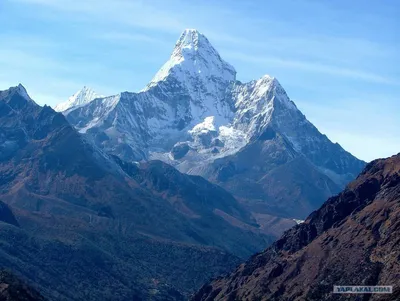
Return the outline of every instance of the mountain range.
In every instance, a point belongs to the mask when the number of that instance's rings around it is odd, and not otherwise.
[[[137,93],[127,92],[105,97],[85,87],[54,108],[38,105],[21,85],[0,92],[0,265],[39,290],[44,297],[50,300],[185,300],[211,278],[230,272],[234,267],[268,246],[287,229],[299,222],[269,249],[252,257],[249,262],[283,246],[296,252],[316,239],[331,226],[330,220],[344,219],[355,203],[361,206],[364,199],[355,192],[355,200],[344,196],[353,183],[340,195],[331,199],[302,223],[306,217],[329,197],[338,192],[364,168],[365,162],[359,160],[322,134],[311,124],[290,99],[277,79],[267,75],[245,84],[237,80],[235,69],[222,58],[204,35],[193,29],[182,32],[169,59],[144,89]],[[196,300],[230,296],[229,276],[206,285],[196,294]],[[382,166],[371,164],[354,183],[361,183],[370,169],[377,170]],[[243,295],[238,291],[233,297],[248,295],[247,287],[243,285]],[[388,168],[384,171],[378,179],[384,181]],[[259,298],[257,287],[253,298]]]
[[[269,244],[272,239],[262,233],[253,217],[228,192],[200,177],[183,174],[161,161],[152,161],[139,165],[123,161],[117,157],[105,153],[83,138],[67,121],[64,116],[47,106],[41,107],[31,99],[23,86],[18,86],[0,92],[0,233],[0,266],[13,271],[40,289],[44,296],[52,300],[97,300],[101,299],[124,300],[181,300],[210,277],[229,270],[245,258]]]
[[[290,99],[276,78],[266,75],[259,79],[244,83],[237,80],[235,69],[222,58],[204,35],[193,29],[187,29],[182,33],[169,59],[144,89],[138,93],[124,92],[113,96],[93,98],[94,92],[87,93],[87,88],[77,94],[86,98],[60,106],[68,121],[90,141],[105,152],[113,154],[128,162],[161,160],[188,174],[199,175],[229,191],[257,217],[259,222],[269,216],[302,219],[321,205],[326,198],[338,192],[361,171],[365,163],[344,150],[339,144],[333,143],[313,126]]]

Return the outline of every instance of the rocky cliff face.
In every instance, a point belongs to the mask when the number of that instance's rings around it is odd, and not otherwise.
[[[207,38],[196,30],[190,29],[184,31],[175,46],[170,58],[145,88],[138,93],[124,92],[114,96],[99,98],[86,104],[73,107],[64,112],[68,120],[80,132],[106,152],[116,155],[126,161],[161,160],[188,174],[200,175],[224,187],[241,199],[255,213],[261,214],[265,213],[292,218],[303,218],[322,203],[325,198],[339,191],[360,172],[364,164],[318,131],[297,108],[278,81],[269,75],[247,83],[237,82],[235,69],[223,60]],[[280,194],[279,202],[284,209],[278,208],[270,202]],[[283,173],[298,175],[290,180],[282,177]],[[281,180],[285,181],[285,186],[280,184]],[[238,187],[238,181],[245,184]]]
[[[226,191],[200,177],[185,175],[161,161],[138,164],[126,162],[106,154],[91,142],[84,139],[67,121],[63,115],[46,106],[41,107],[30,98],[22,85],[0,92],[0,198],[7,206],[0,204],[0,252],[0,265],[17,272],[36,284],[45,296],[57,300],[97,300],[101,299],[124,300],[130,299],[139,300],[181,300],[210,276],[232,268],[241,257],[245,258],[269,243],[271,239],[260,232],[253,217]],[[12,209],[18,222],[13,218],[8,208]]]
[[[377,160],[367,165],[363,172],[338,195],[329,199],[321,208],[311,214],[305,222],[289,230],[270,247],[263,252],[253,256],[249,261],[241,265],[229,276],[218,278],[206,285],[192,298],[197,301],[218,300],[349,300],[349,295],[340,295],[332,294],[334,285],[393,285],[394,293],[390,295],[382,295],[378,294],[359,296],[359,300],[398,300],[400,296],[400,267],[399,262],[400,250],[399,246],[400,228],[400,154],[384,160]]]

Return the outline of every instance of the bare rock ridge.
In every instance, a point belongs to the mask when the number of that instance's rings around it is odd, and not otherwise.
[[[28,282],[34,284],[47,299],[55,300],[183,300],[210,277],[230,270],[243,259],[260,250],[271,242],[271,238],[262,233],[252,215],[230,193],[201,177],[184,174],[164,162],[154,161],[138,164],[123,161],[119,158],[105,153],[91,141],[88,141],[73,128],[62,114],[47,106],[41,107],[32,100],[21,85],[0,92],[0,267],[11,270]]]
[[[70,123],[98,147],[108,153],[116,155],[128,162],[138,161],[161,160],[175,167],[182,172],[202,176],[230,191],[250,210],[259,217],[269,215],[303,219],[313,210],[319,207],[326,198],[338,192],[361,171],[365,163],[344,150],[339,144],[333,143],[306,119],[289,97],[277,79],[267,75],[244,84],[236,79],[236,70],[222,58],[204,35],[193,29],[187,29],[180,36],[168,60],[144,89],[137,93],[124,92],[116,95],[83,101],[63,112]]]
[[[334,285],[392,285],[394,289],[393,294],[387,295],[374,294],[365,296],[359,300],[400,300],[400,246],[399,242],[400,232],[400,154],[386,159],[376,160],[368,164],[356,180],[350,183],[342,193],[327,200],[322,207],[311,214],[305,222],[289,230],[278,240],[263,252],[255,255],[228,276],[218,278],[207,284],[193,297],[192,301],[231,300],[290,300],[294,301],[307,300],[312,301],[349,300],[349,295],[332,294]]]

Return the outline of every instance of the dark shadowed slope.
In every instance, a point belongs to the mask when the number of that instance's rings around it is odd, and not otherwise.
[[[269,238],[259,233],[253,219],[229,193],[203,179],[182,174],[163,162],[152,162],[139,166],[122,162],[117,158],[110,157],[83,139],[81,135],[69,125],[63,115],[46,106],[41,107],[31,100],[23,87],[19,86],[0,92],[0,199],[11,208],[19,225],[14,222],[0,223],[0,266],[11,269],[36,284],[45,296],[55,300],[147,300],[150,296],[154,300],[181,300],[184,296],[197,288],[208,278],[230,269],[238,263],[240,257],[244,258],[268,245]]]
[[[305,222],[287,231],[281,238],[263,252],[254,256],[247,262],[238,267],[232,274],[224,278],[219,278],[204,286],[194,297],[194,301],[217,300],[316,300],[354,300],[352,295],[332,295],[333,285],[393,285],[394,293],[390,295],[366,295],[361,300],[400,300],[400,154],[384,160],[377,160],[370,163],[354,182],[350,183],[344,191],[337,196],[330,198],[321,208],[310,215]]]
[[[0,271],[0,301],[45,301],[44,297],[34,289],[21,282],[20,280],[13,275],[7,271]]]
[[[0,222],[7,223],[15,226],[19,226],[17,221],[15,217],[9,208],[6,204],[0,201]]]
[[[341,190],[341,186],[326,175],[312,162],[305,155],[300,155],[279,131],[270,126],[254,141],[247,145],[237,153],[217,160],[202,172],[210,180],[217,183],[232,193],[247,206],[249,210],[255,213],[271,214],[282,217],[303,219],[311,212],[320,206],[322,201]],[[360,170],[362,165],[359,161],[354,160],[352,168],[353,172]],[[323,152],[319,155],[329,157],[329,152]]]

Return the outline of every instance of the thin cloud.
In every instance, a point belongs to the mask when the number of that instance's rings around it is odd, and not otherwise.
[[[226,52],[226,58],[257,64],[266,64],[266,68],[272,65],[281,68],[301,70],[321,74],[337,76],[363,81],[399,86],[399,79],[377,73],[363,70],[345,62],[351,61],[358,57],[372,59],[376,56],[380,57],[386,53],[391,54],[390,50],[386,50],[371,42],[355,39],[345,39],[325,37],[318,37],[313,39],[305,38],[281,37],[267,36],[263,39],[259,35],[259,31],[253,30],[255,25],[259,26],[262,20],[256,19],[246,25],[249,27],[248,36],[238,36],[205,27],[203,32],[219,46],[239,49],[239,52]],[[72,13],[69,17],[73,18],[78,14],[83,14],[89,18],[93,18],[107,25],[118,23],[127,26],[124,31],[114,30],[98,35],[97,38],[112,41],[117,41],[127,43],[141,42],[152,43],[159,43],[160,39],[155,39],[150,35],[139,33],[130,33],[127,29],[131,27],[176,34],[185,28],[191,18],[196,22],[196,15],[192,10],[200,7],[192,6],[188,14],[180,14],[175,8],[181,3],[177,0],[165,10],[161,4],[157,6],[150,2],[121,0],[108,1],[90,0],[83,1],[79,0],[16,0],[22,3],[41,6],[67,14]],[[265,50],[265,55],[249,55],[247,51],[252,49]],[[221,13],[221,8],[215,5],[216,12],[209,7],[210,15]],[[285,58],[274,55],[281,52]],[[257,34],[256,38],[252,37],[253,32]],[[190,7],[185,3],[185,8]],[[321,62],[315,62],[316,58]],[[272,21],[264,20],[268,23]]]
[[[98,39],[115,42],[114,41],[133,43],[131,42],[143,42],[147,43],[164,45],[168,45],[170,46],[168,42],[160,40],[160,39],[150,35],[142,34],[136,34],[114,31],[116,32],[109,32],[98,34],[94,34],[93,37]]]
[[[43,6],[69,15],[73,19],[79,14],[87,17],[83,20],[96,20],[108,28],[115,26],[119,29],[111,30],[112,33],[105,33],[103,39],[131,42],[140,41],[151,43],[156,42],[151,36],[138,33],[130,33],[132,29],[143,29],[161,33],[174,34],[174,39],[185,27],[197,27],[214,43],[218,46],[247,50],[256,49],[265,51],[270,57],[269,61],[283,66],[307,70],[322,71],[326,74],[342,74],[349,77],[384,83],[397,82],[389,78],[354,68],[352,62],[357,61],[365,65],[369,63],[371,59],[394,56],[394,50],[387,45],[380,45],[373,42],[353,37],[345,38],[305,34],[300,37],[296,34],[289,36],[267,31],[259,31],[263,27],[270,28],[275,27],[293,29],[291,24],[276,20],[262,19],[247,19],[236,12],[223,8],[217,4],[209,5],[192,4],[180,1],[171,1],[168,6],[162,2],[155,5],[154,1],[142,1],[116,0],[110,1],[91,0],[15,0],[27,4]],[[233,32],[241,24],[246,24],[246,33],[239,35],[226,32],[227,28],[232,28]],[[310,60],[317,59],[329,64],[319,64],[306,61],[302,58]],[[290,59],[285,62],[280,62],[279,53]],[[236,25],[228,21],[240,18]],[[189,10],[182,15],[181,9]],[[125,26],[122,31],[118,26]],[[196,26],[187,26],[194,23]],[[208,21],[212,21],[212,27]],[[274,54],[279,56],[274,58]]]
[[[385,158],[399,153],[400,149],[400,142],[396,138],[398,137],[382,137],[378,135],[373,135],[369,133],[362,134],[357,132],[345,131],[335,131],[334,128],[326,131],[327,135],[333,142],[337,142],[345,149],[357,157],[366,161],[371,161],[377,158],[377,153],[380,158]]]
[[[337,142],[348,151],[362,159],[368,161],[376,158],[378,153],[380,157],[386,157],[400,152],[400,143],[396,129],[400,128],[400,123],[396,115],[388,114],[387,109],[396,106],[398,100],[388,95],[384,95],[364,94],[360,92],[349,98],[330,99],[326,97],[323,102],[314,102],[307,100],[295,100],[296,104],[306,116],[320,131],[328,136],[333,142]],[[362,114],[360,114],[360,108],[362,108]],[[379,118],[379,116],[385,116],[385,118]],[[371,122],[371,120],[376,120],[376,122]]]
[[[348,68],[318,63],[279,58],[280,57],[262,57],[235,52],[226,51],[224,56],[234,59],[257,64],[264,64],[267,66],[273,65],[282,68],[296,69],[304,71],[312,72],[344,77],[370,82],[399,86],[400,84],[400,80],[360,70],[350,69]]]
[[[140,1],[112,0],[114,1],[90,0],[16,0],[22,3],[34,5],[38,5],[65,13],[82,14],[95,19],[100,22],[112,24],[120,24],[128,26],[133,26],[137,28],[143,28],[162,31],[163,32],[174,32],[182,30],[185,26],[175,16],[151,6],[144,2]]]
[[[67,71],[73,68],[66,63],[47,57],[33,53],[29,53],[24,51],[13,49],[7,48],[9,49],[0,49],[0,68],[3,70],[9,70],[13,71],[18,70],[25,72],[28,70],[35,73],[46,71]]]

